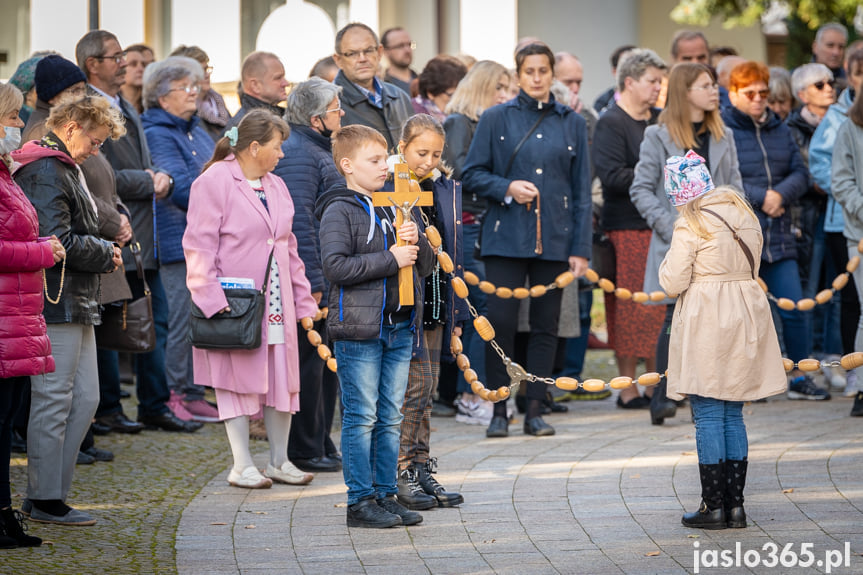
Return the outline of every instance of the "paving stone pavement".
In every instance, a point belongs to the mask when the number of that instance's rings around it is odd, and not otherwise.
[[[460,425],[450,418],[433,418],[432,452],[441,462],[437,477],[448,489],[463,492],[466,502],[458,508],[424,511],[422,525],[383,530],[349,529],[345,526],[345,490],[340,473],[320,474],[306,487],[277,485],[269,490],[244,490],[227,486],[225,466],[198,494],[184,510],[176,536],[176,568],[181,575],[282,573],[299,574],[552,574],[823,573],[861,574],[863,565],[863,419],[848,417],[851,401],[839,398],[826,402],[789,401],[781,397],[745,407],[750,443],[750,466],[746,505],[750,526],[743,530],[702,531],[681,526],[680,515],[697,507],[700,494],[694,438],[688,407],[661,427],[650,425],[648,413],[618,410],[611,400],[570,403],[570,413],[546,417],[557,428],[556,436],[539,438],[522,435],[520,417],[507,439],[486,439],[483,427]],[[739,544],[739,566],[721,567],[722,550],[732,555]],[[808,560],[807,551],[814,553],[810,568],[795,565]],[[266,465],[264,452],[256,463]]]

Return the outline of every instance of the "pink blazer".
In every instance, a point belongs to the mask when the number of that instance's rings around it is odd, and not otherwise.
[[[318,308],[312,296],[303,263],[297,252],[297,239],[292,232],[294,207],[287,188],[282,179],[268,173],[262,179],[269,212],[251,188],[234,156],[230,155],[224,160],[213,165],[192,183],[183,245],[187,266],[187,283],[193,301],[209,318],[227,305],[218,277],[253,278],[257,290],[264,281],[269,254],[272,249],[280,272],[287,344],[275,347],[278,354],[276,361],[284,362],[285,369],[276,371],[288,374],[288,389],[296,394],[299,390],[299,368],[296,321],[304,317],[314,316]],[[262,346],[254,350],[215,351],[193,349],[195,383],[242,393],[266,393],[268,384],[267,328],[264,316]]]

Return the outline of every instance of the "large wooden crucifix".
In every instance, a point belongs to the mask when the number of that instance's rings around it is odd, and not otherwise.
[[[399,163],[394,166],[394,192],[387,192],[381,191],[373,193],[373,204],[377,207],[387,207],[391,205],[396,208],[396,218],[395,227],[396,235],[401,225],[411,217],[411,211],[414,206],[429,206],[434,204],[433,192],[425,192],[420,189],[417,181],[410,179],[410,172],[406,163]],[[408,266],[399,269],[399,299],[401,305],[414,305],[413,275],[413,266]],[[403,246],[408,244],[399,238],[396,245]]]

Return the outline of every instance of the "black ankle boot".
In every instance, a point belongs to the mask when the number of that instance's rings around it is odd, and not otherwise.
[[[460,493],[454,492],[449,492],[432,476],[437,470],[437,458],[431,458],[423,464],[414,464],[414,469],[416,473],[417,481],[426,494],[435,498],[439,507],[451,507],[459,505],[464,502],[464,498]]]
[[[43,541],[39,538],[25,534],[24,519],[20,511],[13,510],[10,506],[10,508],[0,509],[0,532],[5,533],[5,537],[12,540],[13,546],[22,547],[33,547],[40,546]],[[0,540],[4,539],[0,536]]]
[[[723,503],[723,498],[725,487],[724,476],[724,462],[716,464],[699,464],[700,477],[702,489],[702,502],[697,511],[683,515],[682,522],[683,526],[712,530],[725,529],[727,525]]]
[[[743,493],[745,485],[748,465],[748,461],[745,459],[741,460],[729,460],[725,462],[725,497],[724,502],[727,526],[729,528],[743,528],[747,527],[746,516],[743,505],[744,499]]]
[[[432,493],[428,493],[420,483],[417,476],[417,468],[412,465],[407,468],[399,472],[397,483],[398,489],[397,500],[404,506],[412,510],[425,510],[438,506],[438,500],[434,497]]]
[[[662,425],[665,419],[675,416],[677,408],[677,403],[668,399],[666,393],[667,383],[667,379],[663,378],[655,387],[651,400],[650,407],[651,423],[654,425]]]

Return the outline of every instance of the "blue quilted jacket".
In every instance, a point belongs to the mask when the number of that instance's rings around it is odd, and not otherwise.
[[[204,165],[212,157],[215,145],[212,139],[200,124],[199,118],[194,116],[188,121],[173,115],[159,108],[145,110],[141,117],[141,121],[153,161],[153,165],[168,173],[174,180],[173,192],[168,196],[156,202],[156,218],[159,242],[159,260],[164,263],[176,263],[185,259],[181,241],[186,228],[186,215],[192,182],[200,175]]]
[[[794,140],[788,127],[770,110],[764,123],[758,124],[750,117],[733,107],[722,110],[722,118],[733,131],[745,195],[755,210],[761,224],[764,241],[762,259],[769,263],[797,257],[789,207],[807,191],[809,176],[798,147]],[[781,194],[786,211],[779,218],[770,218],[761,210],[767,189],[772,189]]]

